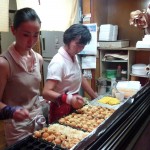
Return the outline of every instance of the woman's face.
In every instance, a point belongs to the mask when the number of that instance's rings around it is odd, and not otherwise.
[[[68,44],[69,50],[69,54],[72,56],[74,56],[83,50],[85,46],[84,44],[79,44],[79,40],[73,40]]]
[[[22,50],[30,50],[36,43],[38,39],[40,30],[40,25],[38,21],[29,21],[21,23],[19,27],[16,29],[15,30],[12,26],[12,32],[16,39],[16,44],[17,48],[18,48]]]

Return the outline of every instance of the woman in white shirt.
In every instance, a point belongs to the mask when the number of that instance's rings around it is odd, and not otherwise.
[[[82,51],[85,46],[85,45],[89,43],[91,39],[91,35],[87,27],[83,25],[79,24],[75,24],[70,27],[64,32],[63,40],[64,44],[58,51],[58,52],[53,58],[48,67],[47,79],[43,90],[43,96],[46,100],[50,100],[51,101],[50,108],[50,123],[55,121],[65,115],[69,114],[73,109],[77,109],[83,107],[84,103],[83,97],[79,95],[79,90],[82,85],[83,88],[91,97],[93,99],[97,97],[97,95],[89,85],[86,79],[82,76],[81,69],[78,62],[76,54],[77,54]]]

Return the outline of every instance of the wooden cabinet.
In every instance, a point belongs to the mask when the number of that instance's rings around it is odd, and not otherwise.
[[[100,69],[100,73],[101,77],[103,77],[106,71],[106,69],[110,69],[110,68],[114,69],[115,67],[117,70],[117,66],[120,65],[124,68],[121,68],[127,70],[127,79],[130,80],[139,80],[143,86],[147,81],[148,76],[144,76],[136,75],[132,74],[132,65],[138,63],[150,64],[150,49],[138,49],[134,47],[127,47],[125,48],[121,48],[105,49],[99,48],[100,56],[100,66],[99,64]],[[127,61],[123,60],[111,60],[113,61],[105,60],[103,59],[105,54],[108,53],[117,53],[119,52],[123,52],[127,54],[128,58],[128,60]],[[139,57],[139,53],[140,55],[142,57]],[[138,56],[138,60],[137,58]]]

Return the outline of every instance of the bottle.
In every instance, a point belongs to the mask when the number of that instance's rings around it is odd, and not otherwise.
[[[115,97],[116,90],[116,86],[117,82],[116,83],[116,78],[111,78],[111,96],[114,97]]]
[[[116,79],[117,81],[121,80],[121,67],[122,66],[118,65],[117,70]]]

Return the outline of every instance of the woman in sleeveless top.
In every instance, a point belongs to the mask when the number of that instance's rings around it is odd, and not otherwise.
[[[50,117],[49,119],[50,123],[55,121],[65,115],[69,114],[73,109],[77,109],[83,107],[84,103],[83,97],[79,95],[80,86],[84,87],[83,88],[93,99],[97,97],[97,95],[89,85],[85,78],[82,76],[80,67],[77,58],[76,54],[83,50],[84,46],[89,43],[91,39],[91,35],[87,27],[83,25],[79,24],[74,24],[65,31],[63,36],[63,40],[65,45],[58,50],[58,52],[53,58],[50,63],[48,67],[47,79],[43,90],[43,96],[46,100],[50,100],[51,101],[50,106]]]
[[[8,145],[11,145],[33,133],[35,129],[35,123],[34,123],[27,127],[27,123],[33,119],[38,113],[38,115],[42,114],[42,110],[40,105],[39,94],[39,89],[41,80],[41,76],[40,71],[43,61],[41,55],[33,51],[32,48],[36,43],[39,37],[40,28],[41,26],[41,22],[38,16],[34,10],[30,8],[25,8],[18,10],[15,14],[13,24],[11,28],[13,34],[16,40],[9,47],[7,51],[3,53],[0,57],[0,71],[1,69],[0,78],[0,119],[4,120],[5,135],[6,139]]]

